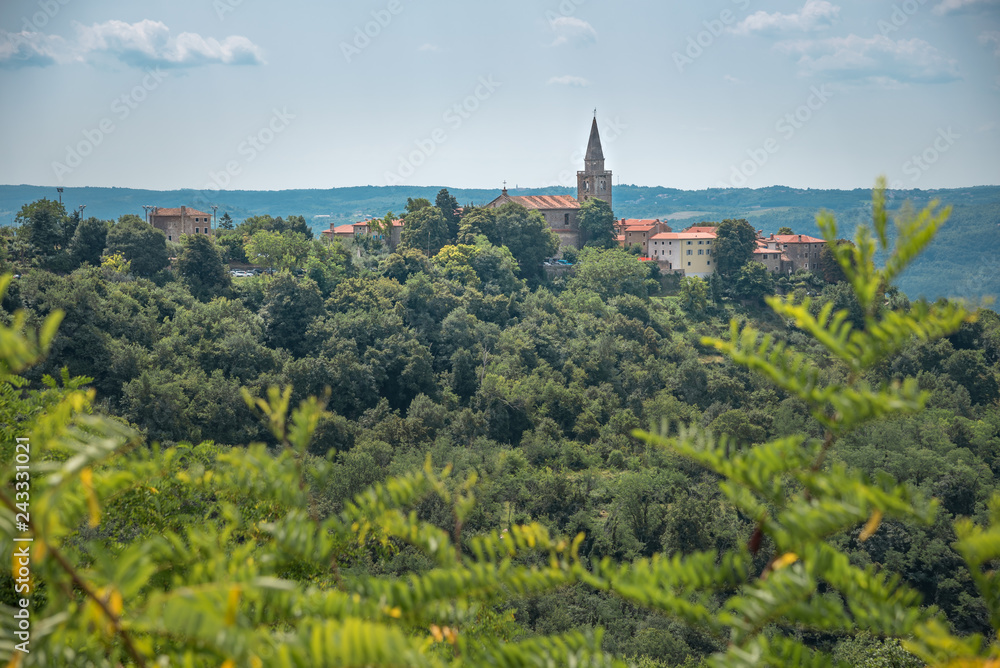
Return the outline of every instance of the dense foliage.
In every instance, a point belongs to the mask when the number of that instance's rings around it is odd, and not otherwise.
[[[696,665],[709,659],[776,665],[826,656],[860,665],[947,660],[975,655],[970,633],[992,635],[998,604],[989,565],[998,553],[989,525],[1000,460],[1000,318],[984,309],[968,320],[954,304],[910,303],[891,283],[942,221],[896,229],[900,252],[877,274],[872,262],[877,245],[891,250],[884,205],[876,197],[875,235],[836,246],[840,283],[805,274],[781,279],[786,298],[758,304],[769,289],[751,268],[730,287],[685,278],[675,296],[634,256],[618,249],[585,248],[570,276],[546,280],[517,240],[544,233],[525,211],[469,209],[456,227],[429,201],[409,211],[442,235],[440,248],[325,245],[274,219],[236,227],[214,244],[184,240],[172,269],[129,273],[83,260],[73,268],[46,265],[74,238],[41,212],[38,237],[6,237],[1,268],[17,274],[2,299],[4,464],[11,462],[12,435],[32,434],[35,457],[36,569],[36,648],[22,666],[90,660],[154,665],[160,655],[201,665],[485,664],[508,665],[631,660],[647,666]],[[224,238],[255,258],[265,239],[277,250],[258,263],[285,269],[274,275],[218,280]],[[678,423],[686,426],[670,450],[660,445]],[[119,243],[120,250],[143,262],[141,250]]]

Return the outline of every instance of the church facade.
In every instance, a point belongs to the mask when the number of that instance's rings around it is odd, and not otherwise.
[[[508,194],[507,188],[503,189],[500,196],[485,206],[489,208],[498,208],[509,202],[514,202],[530,210],[538,210],[560,240],[560,249],[567,247],[580,248],[581,242],[578,215],[581,205],[589,199],[594,198],[601,199],[612,206],[612,172],[605,169],[605,162],[596,117],[593,121],[584,162],[584,170],[577,172],[577,198],[566,195],[549,196],[545,195],[521,196]]]

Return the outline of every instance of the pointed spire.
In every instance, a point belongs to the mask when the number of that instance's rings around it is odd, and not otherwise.
[[[604,158],[596,117],[593,120],[588,146],[585,158],[587,162],[599,160],[603,162]]]

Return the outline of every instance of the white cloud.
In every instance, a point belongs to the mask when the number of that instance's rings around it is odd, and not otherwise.
[[[764,11],[759,11],[747,17],[730,30],[738,34],[747,34],[757,32],[773,33],[778,32],[800,31],[805,32],[826,29],[837,21],[841,8],[825,0],[807,0],[800,11],[790,14],[784,14],[777,12],[770,14]]]
[[[563,75],[565,76],[553,77],[548,80],[548,84],[553,85],[565,85],[575,87],[585,87],[590,85],[590,82],[586,79],[582,77],[570,75]]]
[[[550,28],[557,34],[552,46],[559,46],[565,44],[571,44],[575,46],[583,46],[597,42],[597,32],[590,23],[575,17],[559,17],[550,21]]]
[[[0,67],[13,68],[36,66],[42,67],[68,61],[73,59],[72,49],[63,38],[56,36],[49,36],[41,33],[24,31],[17,33],[10,33],[0,30]]]
[[[437,45],[429,43],[425,43],[418,47],[418,51],[423,52],[441,52],[442,48]]]
[[[74,62],[90,62],[105,57],[136,67],[192,67],[211,64],[239,65],[246,64],[264,64],[262,50],[244,36],[230,36],[220,41],[212,37],[207,38],[195,33],[181,33],[174,38],[166,25],[157,21],[145,20],[132,24],[121,21],[113,20],[89,26],[75,24],[77,35],[72,41],[59,36],[34,33],[2,34],[6,43],[0,46],[0,65],[10,67],[41,66]]]
[[[1000,31],[986,31],[980,34],[979,39],[980,42],[986,45],[993,44],[994,52],[995,56],[1000,57]]]
[[[884,36],[862,37],[852,34],[846,37],[791,41],[778,44],[777,48],[788,53],[798,54],[800,70],[805,75],[823,75],[837,79],[864,81],[887,87],[909,83],[940,83],[959,79],[955,60],[947,58],[935,47],[920,39],[894,40]]]
[[[981,6],[994,5],[1000,5],[1000,0],[943,0],[931,10],[934,14],[941,15],[957,12],[973,10]]]

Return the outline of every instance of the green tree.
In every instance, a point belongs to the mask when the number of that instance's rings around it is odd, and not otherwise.
[[[829,538],[864,524],[857,539],[863,543],[878,531],[884,518],[930,523],[935,506],[885,475],[873,480],[840,464],[828,464],[840,438],[882,415],[920,410],[928,399],[912,378],[891,386],[872,387],[864,378],[866,372],[911,343],[911,337],[935,340],[957,329],[969,315],[956,304],[916,305],[912,310],[886,311],[881,303],[879,285],[890,284],[929,242],[950,212],[935,212],[935,204],[913,219],[898,220],[894,246],[889,246],[883,178],[873,194],[873,226],[858,226],[854,247],[836,246],[837,226],[831,215],[820,214],[818,224],[834,250],[866,318],[861,329],[846,324],[846,312],[834,313],[830,304],[815,315],[794,296],[768,298],[768,303],[782,321],[789,321],[826,355],[820,358],[800,352],[749,325],[732,322],[728,339],[702,338],[703,345],[711,345],[738,364],[763,374],[769,381],[807,406],[813,419],[823,427],[822,439],[796,434],[738,450],[726,435],[716,438],[695,427],[681,429],[676,439],[642,435],[651,442],[663,443],[723,477],[720,489],[736,507],[756,524],[746,547],[724,553],[698,553],[671,563],[651,561],[604,569],[606,586],[635,602],[672,612],[701,628],[716,628],[729,641],[726,650],[711,657],[713,666],[781,665],[832,665],[822,649],[804,645],[801,634],[815,630],[827,634],[853,634],[864,631],[883,637],[910,638],[903,646],[928,662],[944,665],[951,659],[979,653],[980,639],[962,642],[949,635],[934,611],[919,607],[919,596],[886,574],[857,565]],[[738,581],[740,586],[719,608],[690,603],[709,591],[723,592]],[[672,592],[666,597],[652,597],[629,583],[649,588],[652,573],[663,573],[657,592]],[[978,555],[1000,555],[1000,539],[992,538],[979,549]],[[874,267],[876,243],[889,256],[883,269]],[[982,574],[976,561],[972,577],[995,580],[996,574]],[[753,561],[766,549],[762,571]],[[840,368],[831,376],[822,369],[832,364]],[[971,526],[963,532],[972,538]]]
[[[236,229],[232,218],[228,212],[224,212],[224,214],[220,217],[219,221],[218,228],[224,230],[231,230]]]
[[[164,233],[145,222],[139,217],[132,214],[127,214],[120,217],[117,223],[112,225],[107,235],[107,245],[105,254],[110,256],[120,251],[131,264],[132,271],[141,276],[151,276],[166,268],[170,262],[167,254],[166,237]]]
[[[702,314],[707,308],[709,291],[705,281],[700,278],[696,277],[683,277],[680,281],[680,290],[679,294],[682,307],[691,314]]]
[[[284,348],[299,357],[307,353],[307,331],[311,322],[323,313],[323,302],[322,295],[317,285],[310,279],[297,280],[286,271],[280,273],[268,284],[260,314],[264,321],[266,342],[273,348]]]
[[[230,286],[230,277],[217,247],[209,235],[195,234],[182,237],[183,250],[177,260],[176,267],[179,275],[197,299],[204,301],[225,293]]]
[[[311,247],[310,241],[302,234],[298,232],[280,232],[264,230],[259,230],[253,234],[244,246],[247,257],[251,263],[262,266],[279,268],[291,270],[300,267],[309,255]]]
[[[68,224],[68,218],[64,207],[60,202],[44,198],[22,206],[15,219],[16,224],[20,225],[27,233],[27,240],[33,248],[35,253],[43,258],[48,258],[55,254],[63,241],[64,229]]]
[[[447,221],[436,207],[425,206],[417,208],[405,216],[401,239],[403,244],[407,247],[421,250],[431,258],[449,242],[449,233]],[[410,209],[409,202],[406,208]]]
[[[574,272],[567,285],[572,289],[585,289],[592,290],[606,300],[618,295],[629,294],[641,297],[648,296],[650,285],[648,264],[641,262],[634,256],[622,249],[602,249],[591,247],[582,250],[575,265]]]
[[[778,228],[777,235],[793,235],[794,233],[790,227],[785,226]]]
[[[455,240],[458,235],[460,223],[459,204],[455,197],[450,194],[447,189],[443,189],[438,192],[435,202],[435,205],[441,212],[447,223],[449,232],[449,240]]]
[[[751,261],[746,263],[739,269],[732,287],[733,294],[740,299],[760,303],[764,297],[774,293],[774,276],[761,262]]]
[[[602,199],[591,198],[581,205],[578,215],[579,227],[586,245],[604,248],[614,248],[618,245],[616,236],[615,223],[615,217],[609,204]]]
[[[836,259],[836,256],[829,246],[824,246],[820,252],[819,263],[819,272],[826,282],[832,284],[841,282],[846,280],[846,276]],[[849,240],[840,239],[835,243],[851,245]]]
[[[506,246],[519,264],[521,275],[526,278],[536,278],[542,274],[542,261],[558,252],[559,240],[539,211],[529,211],[519,204],[508,202],[495,211],[495,230],[496,238],[488,238],[491,243],[498,246]]]
[[[107,238],[110,222],[91,217],[79,222],[69,246],[70,257],[75,266],[86,264],[97,266],[101,264],[101,257],[107,242]]]
[[[405,208],[408,214],[413,213],[422,209],[432,206],[430,201],[425,198],[407,198],[407,202]]]
[[[743,265],[752,260],[754,251],[756,247],[756,232],[746,219],[735,220],[727,219],[717,226],[713,253],[716,263],[716,269],[724,280],[731,281],[735,279]]]

